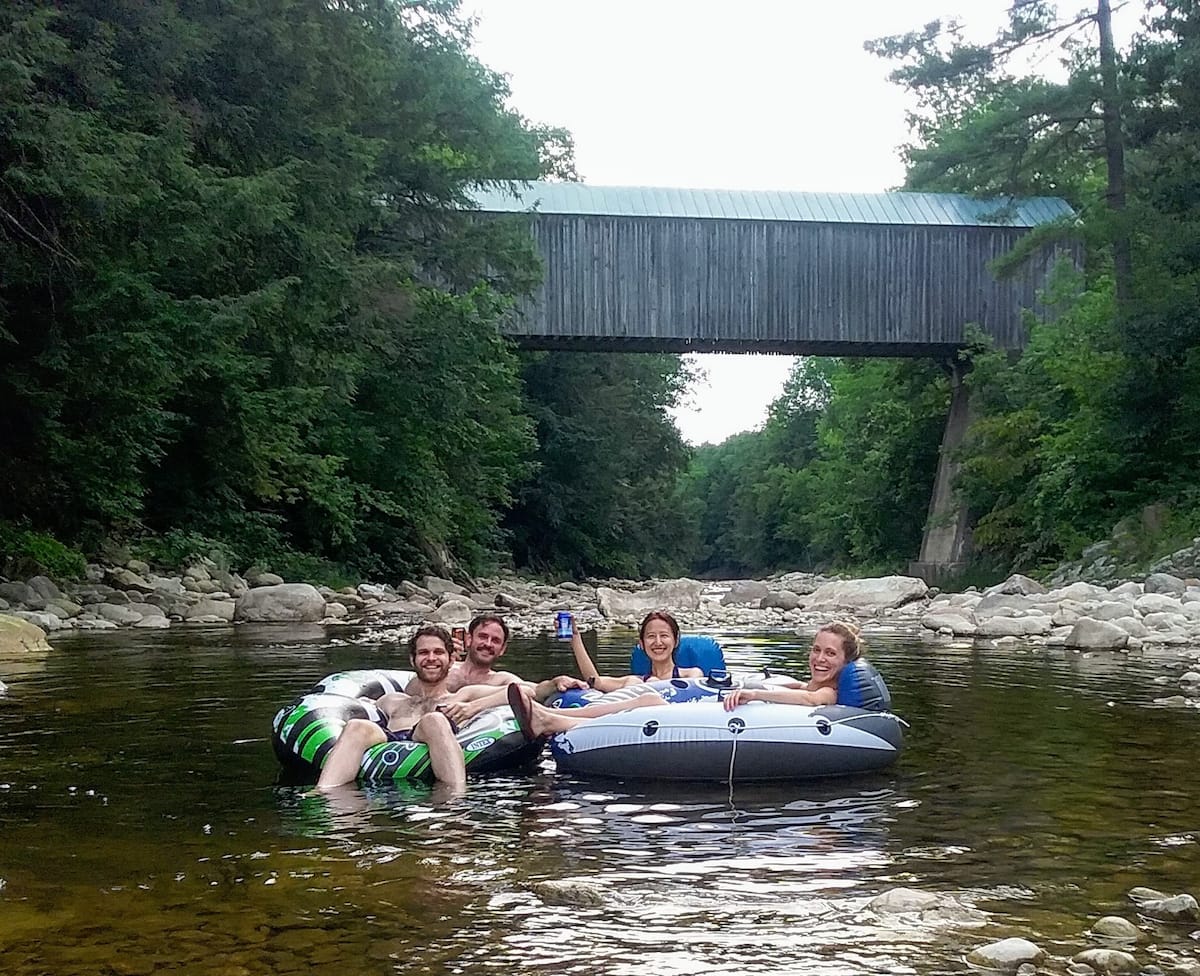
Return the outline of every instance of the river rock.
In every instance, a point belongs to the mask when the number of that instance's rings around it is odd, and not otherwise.
[[[866,906],[879,914],[914,913],[936,908],[941,902],[941,897],[936,893],[901,887],[887,891],[875,897]]]
[[[1092,934],[1100,937],[1125,941],[1135,941],[1139,936],[1139,929],[1131,922],[1121,916],[1104,916],[1096,921],[1091,930]]]
[[[36,610],[44,609],[45,600],[27,583],[16,581],[14,582],[0,582],[0,596],[7,600],[11,604],[19,605]]]
[[[806,609],[824,609],[847,608],[869,610],[892,609],[913,601],[925,598],[929,588],[920,578],[900,576],[832,581],[819,586],[806,601]]]
[[[969,964],[1014,973],[1022,964],[1039,965],[1045,958],[1045,952],[1035,944],[1022,938],[1009,938],[975,949],[967,955],[966,960]]]
[[[532,884],[529,889],[548,905],[579,907],[597,907],[604,904],[602,890],[596,886],[581,882],[569,880],[548,880]]]
[[[154,588],[145,578],[129,569],[120,567],[107,570],[106,577],[113,586],[123,590],[137,590],[150,593]]]
[[[350,611],[342,604],[334,601],[332,602],[327,602],[325,608],[326,617],[332,619],[338,620],[346,618]]]
[[[601,613],[607,618],[621,621],[638,620],[647,612],[654,609],[679,610],[694,610],[699,609],[703,584],[695,580],[683,578],[664,582],[635,593],[601,586],[597,588],[597,597]]]
[[[982,638],[1042,636],[1049,634],[1052,628],[1051,618],[1043,614],[1032,614],[1021,617],[995,616],[979,621],[975,636]]]
[[[1096,620],[1113,620],[1123,617],[1129,616],[1134,612],[1132,603],[1108,600],[1100,602],[1088,608],[1085,615]]]
[[[802,601],[800,596],[792,591],[784,590],[770,592],[759,601],[759,609],[778,609],[786,611],[797,609],[801,606]]]
[[[721,597],[720,606],[726,606],[744,604],[759,603],[771,590],[764,582],[752,580],[740,580],[734,582],[726,593]]]
[[[1129,953],[1120,950],[1104,948],[1091,948],[1078,953],[1072,957],[1072,962],[1089,966],[1098,973],[1114,976],[1118,974],[1137,973],[1140,968],[1136,958]]]
[[[1171,897],[1147,899],[1138,903],[1138,909],[1145,916],[1162,921],[1192,923],[1200,921],[1200,909],[1195,898],[1189,894],[1179,894]]]
[[[153,591],[171,596],[182,596],[189,588],[179,578],[150,575],[147,579]],[[193,580],[192,585],[198,593],[198,584]]]
[[[450,580],[434,576],[425,576],[425,589],[436,597],[446,593],[457,595],[467,595],[468,589]]]
[[[170,626],[170,621],[161,613],[143,616],[139,621],[135,622],[132,626],[138,629],[168,629]]]
[[[252,588],[238,598],[235,606],[234,620],[249,622],[315,622],[323,619],[326,603],[314,586],[304,583],[283,583]]]
[[[1002,594],[1021,595],[1025,596],[1047,593],[1047,587],[1032,578],[1019,574],[1014,574],[1001,583],[985,592],[989,593],[994,592]]]
[[[956,613],[942,612],[927,614],[921,618],[921,627],[938,632],[949,630],[954,636],[972,636],[976,633],[977,627],[972,614],[970,617],[966,616],[971,611],[964,611],[962,615]]]
[[[143,615],[134,610],[129,606],[119,606],[114,604],[102,603],[89,607],[90,611],[103,619],[109,620],[119,625],[130,625],[135,624],[141,620]]]
[[[1123,616],[1112,620],[1111,623],[1121,628],[1132,637],[1143,638],[1149,636],[1150,632],[1149,628],[1140,620],[1132,616]]]
[[[452,626],[464,626],[468,624],[474,613],[472,605],[465,600],[452,598],[447,600],[434,610],[425,609],[426,613],[425,619],[432,622],[448,624]]]
[[[0,655],[36,652],[45,652],[51,649],[44,630],[33,623],[10,614],[0,614]]]
[[[1075,623],[1066,639],[1066,646],[1083,650],[1119,650],[1127,647],[1130,635],[1122,628],[1108,621],[1098,621],[1088,617],[1082,617]]]
[[[233,601],[224,601],[208,599],[201,599],[195,604],[187,608],[183,614],[183,620],[192,621],[202,617],[215,617],[227,623],[233,622],[237,608]]]
[[[1184,580],[1168,573],[1152,573],[1145,578],[1144,585],[1144,592],[1163,594],[1179,597],[1185,593],[1187,586]]]
[[[71,625],[58,615],[46,610],[10,610],[11,615],[31,623],[47,632],[52,632],[66,628]]]
[[[1051,591],[1047,594],[1047,600],[1055,602],[1061,602],[1065,600],[1073,600],[1082,603],[1094,603],[1110,599],[1111,595],[1107,589],[1098,585],[1082,582],[1076,582],[1067,586]]]
[[[494,606],[499,608],[521,612],[530,609],[531,605],[530,603],[506,592],[500,591],[495,594],[494,601]]]
[[[253,589],[283,585],[285,581],[277,574],[271,572],[260,570],[248,572],[246,579],[248,586]]]
[[[1156,593],[1146,593],[1134,600],[1133,606],[1138,612],[1145,614],[1162,612],[1183,613],[1183,606],[1180,600],[1172,596]]]
[[[40,575],[32,577],[28,582],[28,586],[36,592],[41,597],[48,602],[52,600],[63,599],[64,595],[60,589],[54,582],[44,575]]]

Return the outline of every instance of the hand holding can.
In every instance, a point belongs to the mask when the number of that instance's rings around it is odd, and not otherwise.
[[[555,635],[557,640],[570,640],[574,633],[574,628],[573,615],[567,611],[561,611],[556,614],[555,623]]]
[[[452,630],[453,656],[459,660],[464,660],[466,656],[466,649],[465,645],[467,633],[466,629],[462,627],[454,627]]]

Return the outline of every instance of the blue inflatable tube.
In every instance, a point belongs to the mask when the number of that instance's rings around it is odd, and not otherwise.
[[[713,637],[699,635],[686,635],[681,637],[675,653],[675,663],[681,668],[699,667],[707,676],[715,670],[724,670],[726,666],[722,648]],[[630,666],[630,673],[637,675],[650,673],[652,667],[648,657],[640,645],[635,645],[631,653]]]

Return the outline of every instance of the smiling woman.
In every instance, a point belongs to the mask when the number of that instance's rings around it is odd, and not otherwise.
[[[761,689],[735,689],[724,697],[725,709],[730,712],[745,702],[756,701],[813,706],[834,704],[838,702],[840,676],[847,663],[859,659],[865,644],[856,625],[836,621],[824,625],[815,635],[809,657],[811,677],[808,682],[789,682],[777,688]]]

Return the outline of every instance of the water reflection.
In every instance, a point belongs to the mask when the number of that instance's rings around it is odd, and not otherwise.
[[[0,942],[6,973],[89,972],[279,973],[352,969],[357,973],[962,973],[962,953],[981,942],[1011,934],[1034,938],[1059,957],[1076,948],[1098,913],[1130,914],[1125,892],[1136,884],[1200,893],[1193,749],[1200,715],[1155,707],[1155,676],[1179,672],[1174,656],[1071,655],[1067,652],[879,638],[871,650],[911,728],[900,764],[873,777],[769,787],[589,782],[557,775],[549,761],[532,774],[473,782],[466,796],[444,802],[426,786],[382,786],[325,797],[283,784],[266,736],[274,709],[328,673],[352,666],[395,666],[393,649],[354,630],[241,628],[82,636],[61,642],[39,667],[12,677],[0,710]],[[958,897],[987,911],[983,930],[944,920],[878,915],[867,907],[873,895],[901,885]],[[808,635],[720,634],[733,667],[803,670]],[[1141,923],[1148,934],[1138,960],[1163,966],[1197,958],[1189,933]],[[562,647],[547,640],[515,642],[505,663],[531,676],[565,671]],[[599,665],[616,670],[627,661],[632,635],[615,634],[600,643]]]

